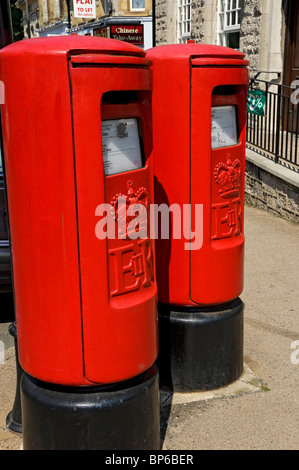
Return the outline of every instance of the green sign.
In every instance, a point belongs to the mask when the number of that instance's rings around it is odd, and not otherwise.
[[[259,115],[260,116],[264,116],[265,114],[266,94],[261,90],[248,90],[247,101],[247,112],[248,112]]]

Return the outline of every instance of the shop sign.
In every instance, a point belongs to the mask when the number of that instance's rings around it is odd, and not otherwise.
[[[143,30],[143,25],[115,25],[111,26],[111,38],[114,39],[125,41],[134,44],[143,44],[144,39]]]

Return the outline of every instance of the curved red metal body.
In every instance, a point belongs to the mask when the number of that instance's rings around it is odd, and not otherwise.
[[[116,194],[127,194],[129,186],[134,191],[145,187],[150,203],[153,198],[151,107],[151,71],[143,50],[120,41],[98,38],[70,36],[24,40],[4,48],[0,53],[0,79],[5,83],[5,103],[2,107],[3,132],[11,235],[16,314],[20,364],[26,372],[39,380],[67,385],[84,385],[113,383],[133,377],[148,369],[155,361],[157,354],[157,302],[154,260],[154,246],[150,240],[112,239],[98,239],[94,231],[98,219],[95,212],[98,205],[111,202]],[[136,170],[105,176],[103,160],[101,124],[104,119],[134,118],[138,120],[143,138],[144,165]],[[124,96],[134,96],[127,101]]]
[[[248,63],[240,52],[224,47],[191,43],[185,44],[160,46],[147,51],[147,57],[153,61],[153,131],[155,198],[155,204],[179,205],[182,212],[185,204],[191,208],[191,228],[194,232],[195,205],[202,205],[202,236],[198,233],[197,249],[185,249],[186,239],[172,236],[169,240],[159,238],[156,243],[158,297],[161,303],[186,306],[211,305],[225,303],[238,297],[243,290],[244,236],[243,225],[244,199],[246,99],[248,82]],[[212,110],[222,108],[235,109],[238,135],[235,145],[225,145],[212,148]]]

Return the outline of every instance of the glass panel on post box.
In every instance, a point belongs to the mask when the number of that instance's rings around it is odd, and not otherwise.
[[[211,116],[211,133],[212,149],[220,148],[224,147],[237,145],[238,142],[236,108],[235,106],[220,106],[218,107],[212,107]]]
[[[115,119],[102,121],[102,140],[103,152],[104,170],[106,176],[142,168],[143,166],[143,161],[140,140],[138,118],[128,118],[126,119]]]

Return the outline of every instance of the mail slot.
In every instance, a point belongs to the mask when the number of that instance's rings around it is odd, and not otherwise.
[[[190,214],[181,218],[184,237],[175,233],[177,215],[173,212],[169,220],[170,238],[158,236],[156,241],[157,277],[159,308],[160,360],[172,361],[169,367],[172,372],[173,386],[179,390],[214,388],[225,384],[240,375],[243,366],[241,358],[241,302],[239,298],[243,288],[244,248],[244,190],[246,99],[248,80],[248,63],[241,52],[218,46],[190,43],[156,47],[146,53],[153,62],[153,130],[154,154],[155,204],[179,208],[182,215],[187,207]],[[223,334],[224,329],[220,327],[219,334],[214,332],[217,325],[230,324],[229,329],[238,322],[238,335],[232,342],[232,335]],[[231,360],[233,348],[235,359]],[[206,329],[211,326],[211,335]]]
[[[110,386],[109,390],[135,389],[126,383],[138,377],[139,394],[144,395],[143,380],[151,382],[150,403],[157,403],[157,372],[154,364],[157,354],[157,319],[154,245],[145,231],[140,238],[134,217],[126,218],[132,206],[138,203],[147,210],[153,199],[152,136],[151,102],[152,98],[151,71],[143,50],[120,41],[72,35],[68,37],[43,38],[21,41],[3,49],[0,54],[1,79],[5,85],[5,103],[2,107],[3,129],[7,175],[8,200],[10,216],[14,281],[20,364],[26,373],[23,383],[24,400],[33,394],[43,397],[43,386],[33,392],[36,381],[63,387],[96,387]],[[91,445],[138,446],[144,439],[143,445],[156,446],[157,436],[143,439],[141,431],[137,444],[131,440],[133,430],[127,431],[129,444],[106,442],[112,436],[102,430],[103,442]],[[27,446],[42,446],[37,437],[43,430],[35,428],[33,436],[28,430]],[[150,422],[157,424],[156,409]],[[25,414],[32,413],[28,400]],[[94,410],[94,419],[99,419],[99,413]],[[49,402],[62,399],[55,396]]]

